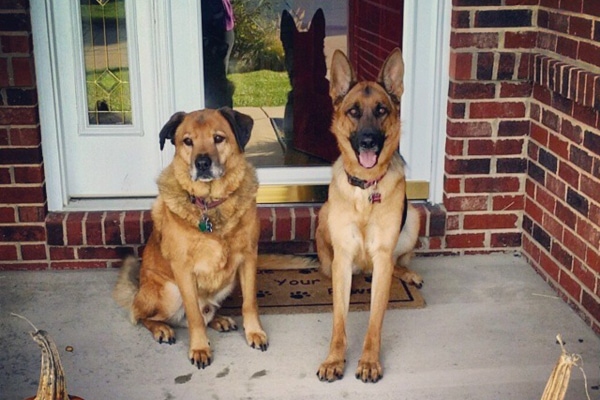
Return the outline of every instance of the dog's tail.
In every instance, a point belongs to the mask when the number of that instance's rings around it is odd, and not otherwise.
[[[275,269],[282,270],[305,269],[314,269],[319,268],[319,263],[316,258],[308,256],[299,256],[279,254],[260,254],[258,257],[258,270],[270,270]]]
[[[115,286],[112,295],[114,300],[122,307],[128,310],[132,309],[134,299],[139,289],[139,277],[140,263],[134,256],[127,256],[123,261],[121,269]]]

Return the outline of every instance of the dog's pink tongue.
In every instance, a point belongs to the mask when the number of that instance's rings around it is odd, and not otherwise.
[[[375,152],[373,151],[366,151],[364,152],[360,152],[359,157],[359,162],[363,167],[368,169],[374,167],[377,162],[377,156]]]

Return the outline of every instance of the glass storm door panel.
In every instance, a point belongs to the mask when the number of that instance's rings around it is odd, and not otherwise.
[[[57,59],[61,95],[59,112],[62,120],[62,156],[68,199],[87,198],[142,197],[156,195],[155,179],[160,170],[161,158],[158,143],[159,122],[157,118],[154,71],[156,63],[152,62],[152,23],[150,2],[136,2],[129,0],[81,0],[77,2],[54,2],[56,22],[58,54],[62,55]]]

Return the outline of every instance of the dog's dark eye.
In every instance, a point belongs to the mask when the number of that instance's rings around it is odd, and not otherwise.
[[[216,134],[218,135],[214,135],[213,139],[215,144],[218,144],[223,142],[224,140],[225,142],[225,136]]]
[[[361,111],[359,107],[355,105],[347,111],[347,113],[350,117],[355,118],[357,119],[361,117]]]
[[[388,114],[388,109],[384,106],[380,104],[375,108],[374,114],[377,118],[378,117],[384,116]]]
[[[187,137],[183,139],[183,143],[187,146],[192,146],[193,144],[193,142],[191,138]]]

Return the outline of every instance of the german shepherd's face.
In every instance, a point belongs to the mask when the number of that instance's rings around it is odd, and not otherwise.
[[[249,140],[253,124],[252,118],[226,107],[216,110],[206,109],[189,113],[179,112],[174,114],[161,130],[160,135],[161,151],[167,138],[177,147],[175,157],[184,162],[189,168],[189,176],[191,181],[209,182],[222,177],[230,166],[228,164],[240,159],[245,147]]]
[[[403,82],[404,66],[400,50],[396,49],[388,56],[379,74],[377,82],[371,81],[356,82],[354,72],[347,57],[339,50],[334,53],[332,60],[330,94],[333,100],[334,112],[332,131],[336,137],[346,170],[349,174],[364,178],[373,178],[384,173],[391,158],[399,146],[400,130],[399,111],[400,99],[403,92]]]

